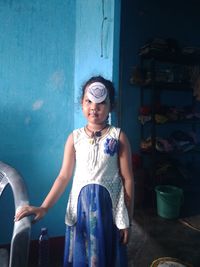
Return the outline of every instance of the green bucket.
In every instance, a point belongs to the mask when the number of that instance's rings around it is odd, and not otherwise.
[[[180,188],[174,186],[168,185],[159,185],[155,187],[157,203],[157,214],[161,217],[168,219],[174,219],[179,217],[180,211],[181,206],[183,202],[183,190]]]

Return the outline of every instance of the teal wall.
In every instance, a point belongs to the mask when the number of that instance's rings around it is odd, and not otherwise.
[[[119,56],[118,48],[119,44],[120,8],[120,1],[116,0],[97,1],[87,0],[83,1],[77,1],[76,10],[76,24],[75,57],[74,85],[75,91],[75,107],[74,118],[75,126],[79,127],[85,123],[80,106],[81,85],[91,76],[96,75],[102,75],[106,78],[113,80],[117,88],[118,82]],[[115,69],[113,71],[113,65],[116,65]],[[117,43],[113,41],[117,39]]]
[[[118,66],[119,56],[118,49],[119,45],[113,41],[119,39],[120,11],[120,1],[80,0],[29,0],[6,0],[0,2],[0,56],[1,60],[0,71],[0,159],[16,168],[23,177],[27,186],[31,204],[40,205],[50,188],[61,166],[64,144],[67,136],[73,128],[81,127],[85,122],[83,118],[79,102],[81,85],[92,75],[100,74],[110,79],[114,79],[117,85],[118,79]],[[48,226],[50,236],[59,236],[65,234],[64,215],[70,186],[60,200],[52,209],[43,220],[32,226],[32,240],[37,238],[41,227]],[[0,211],[1,215],[0,226],[0,243],[8,243],[12,232],[12,223],[14,214],[11,190],[7,188],[0,202]],[[103,11],[106,18],[102,29]]]

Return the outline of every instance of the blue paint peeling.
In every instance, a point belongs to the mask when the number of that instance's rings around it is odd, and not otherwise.
[[[59,0],[45,1],[38,0],[34,1],[15,0],[0,2],[0,37],[1,41],[0,48],[0,56],[1,60],[0,69],[0,134],[1,138],[0,147],[0,159],[17,168],[24,178],[28,188],[31,203],[39,205],[48,191],[58,172],[61,163],[64,144],[66,137],[73,128],[73,103],[74,93],[73,89],[74,53],[74,40],[72,32],[74,32],[74,21],[73,12],[74,6],[73,1],[63,1]],[[32,232],[33,238],[37,238],[41,225],[48,224],[51,236],[63,234],[63,226],[66,199],[66,195],[52,212],[42,221],[33,227]],[[0,222],[0,229],[9,229],[0,235],[0,243],[8,243],[12,225],[9,226],[7,217]],[[0,212],[5,206],[12,211],[12,201],[0,201]],[[58,218],[60,226],[56,230],[54,217]],[[9,218],[14,216],[13,214],[9,214]],[[54,216],[56,211],[58,215]]]

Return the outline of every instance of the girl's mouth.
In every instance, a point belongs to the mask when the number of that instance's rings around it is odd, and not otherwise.
[[[91,116],[96,116],[94,117],[98,116],[98,115],[96,111],[92,111],[88,114]]]
[[[97,117],[99,115],[95,113],[90,113],[89,115],[93,117]]]

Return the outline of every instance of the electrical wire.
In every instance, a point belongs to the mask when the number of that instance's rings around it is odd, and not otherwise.
[[[105,22],[107,19],[107,17],[105,17],[105,2],[106,1],[102,0],[102,16],[101,31],[101,57],[105,56],[104,55],[103,47],[104,43],[104,26]]]

